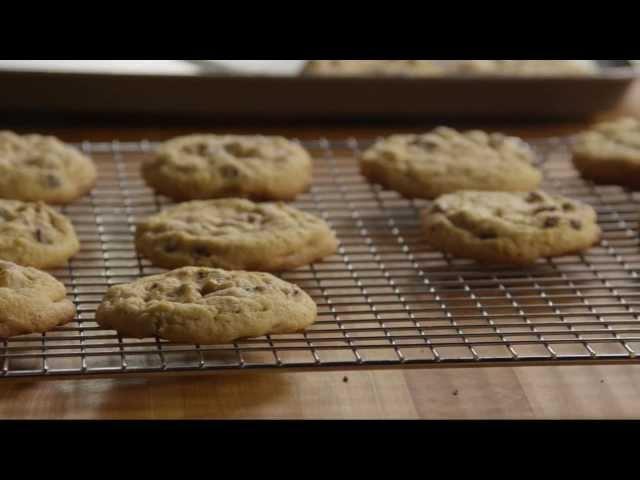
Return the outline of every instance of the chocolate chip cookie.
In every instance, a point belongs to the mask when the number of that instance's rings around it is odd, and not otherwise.
[[[361,173],[371,181],[397,191],[406,197],[431,199],[443,194],[465,189],[495,191],[531,191],[538,187],[542,178],[541,172],[532,165],[535,157],[531,148],[521,139],[497,133],[490,134],[476,130],[461,132],[445,127],[439,127],[428,133],[394,135],[380,140],[364,152],[360,159]]]
[[[460,257],[471,258],[484,263],[491,263],[524,265],[534,263],[539,257],[550,257],[580,252],[587,249],[599,241],[600,229],[596,222],[596,212],[590,206],[575,200],[538,191],[527,193],[464,191],[440,196],[431,206],[422,212],[422,220],[427,242],[434,247]]]
[[[624,185],[635,188],[640,188],[640,119],[626,117],[614,121],[601,123],[582,133],[577,136],[572,146],[573,162],[576,168],[581,172],[582,176],[597,183]]]
[[[47,273],[31,268],[0,260],[0,339],[28,333],[44,332],[56,326],[72,321],[75,314],[75,308],[72,302],[66,298],[66,291],[64,285]]]
[[[583,76],[596,74],[599,70],[597,63],[590,60],[311,60],[306,63],[301,74],[312,76],[366,76],[373,77],[394,76],[417,77],[471,75],[534,77],[553,76]]]
[[[88,193],[95,184],[97,174],[93,161],[73,147],[66,145],[54,137],[34,134],[28,135],[18,135],[9,131],[0,131],[0,198],[30,201],[43,201],[50,204],[67,204]]]
[[[227,197],[247,197],[256,200],[291,200],[309,188],[312,175],[312,165],[310,156],[306,150],[298,144],[281,137],[274,136],[226,135],[200,134],[178,137],[165,142],[158,150],[154,160],[143,164],[142,174],[148,185],[158,192],[177,200],[208,199]]]
[[[63,265],[79,250],[79,242],[72,224],[66,217],[42,202],[23,202],[15,200],[0,200],[0,259],[38,268],[51,268]]]
[[[139,223],[136,230],[136,248],[140,254],[150,259],[155,265],[167,268],[194,265],[246,270],[277,271],[296,268],[318,260],[335,252],[337,248],[337,241],[331,229],[322,219],[283,203],[257,203],[244,199],[218,199],[214,200],[186,202],[167,209]]]
[[[447,69],[451,72],[466,74],[494,75],[503,76],[533,77],[554,76],[584,76],[596,74],[599,70],[597,63],[589,60],[457,60],[445,61],[448,65]]]
[[[414,77],[435,76],[445,73],[444,69],[435,62],[431,60],[311,60],[306,63],[301,74],[311,76],[368,76],[389,77],[397,76]]]
[[[317,314],[316,305],[308,295],[297,286],[279,279],[267,273],[225,270],[199,267],[185,267],[173,271],[140,279],[132,283],[114,286],[109,289],[96,313],[96,322],[105,328],[117,330],[121,335],[140,338],[157,336],[171,341],[199,344],[214,344],[227,343],[243,337],[254,337],[269,334],[298,332],[315,322]]]

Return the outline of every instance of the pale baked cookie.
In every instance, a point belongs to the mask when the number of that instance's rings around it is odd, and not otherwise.
[[[304,75],[315,76],[376,76],[380,77],[395,76],[422,77],[437,76],[444,73],[444,69],[432,60],[310,60],[305,65],[302,72]]]
[[[63,143],[55,137],[36,135],[18,135],[9,131],[0,131],[0,198],[14,199],[28,201],[42,201],[52,204],[65,204],[73,201],[89,192],[95,183],[97,175],[93,161],[76,149]]]
[[[0,260],[0,338],[5,338],[17,335],[40,332],[44,332],[56,326],[72,321],[75,314],[75,308],[72,302],[66,298],[66,291],[65,286],[47,273],[31,268]]]
[[[0,200],[0,259],[17,263],[21,265],[45,269],[64,265],[79,249],[79,242],[72,224],[67,218],[42,202],[23,202],[15,200]]]
[[[584,76],[597,74],[599,70],[597,63],[591,60],[310,60],[305,65],[302,74],[312,76],[404,76],[419,77],[443,76],[461,74],[533,77],[550,76]]]
[[[583,176],[598,183],[606,183],[624,185],[640,189],[640,120],[629,117],[625,117],[614,121],[601,123],[578,135],[572,145],[573,163]]]
[[[211,344],[228,343],[240,338],[301,331],[313,323],[317,315],[316,305],[310,297],[297,286],[277,278],[268,273],[224,270],[201,267],[185,267],[165,273],[142,278],[132,283],[113,286],[107,292],[96,313],[96,322],[105,328],[117,330],[121,335],[140,338],[157,336],[172,341],[199,344]]]
[[[444,61],[449,64],[445,67],[451,72],[466,74],[481,74],[507,76],[518,76],[523,77],[532,76],[536,77],[547,76],[586,76],[598,73],[599,69],[595,62],[587,60],[461,60],[455,61]]]
[[[393,135],[378,141],[363,153],[360,159],[361,172],[367,179],[397,191],[408,198],[434,198],[442,194],[466,189],[496,191],[528,191],[536,189],[541,181],[542,175],[532,164],[535,154],[526,143],[518,138],[496,133],[489,134],[476,130],[461,132],[445,127],[439,127],[425,134],[411,134]]]
[[[484,263],[513,264],[531,264],[541,257],[550,257],[580,252],[589,248],[599,241],[600,229],[596,222],[596,212],[586,204],[560,196],[550,195],[540,191],[525,193],[464,191],[441,196],[421,214],[427,242],[434,247],[460,257],[471,258]]]
[[[296,268],[318,260],[335,252],[337,248],[337,241],[333,232],[322,219],[282,203],[257,203],[244,199],[219,199],[215,200],[186,202],[167,209],[139,223],[136,230],[136,248],[140,254],[150,259],[155,265],[167,268],[194,265],[246,270],[279,271]]]
[[[158,192],[177,200],[206,199],[226,197],[247,197],[258,200],[291,200],[311,186],[312,166],[310,154],[298,144],[282,137],[275,136],[198,134],[178,137],[165,142],[158,150],[154,160],[143,164],[142,174],[148,185]]]

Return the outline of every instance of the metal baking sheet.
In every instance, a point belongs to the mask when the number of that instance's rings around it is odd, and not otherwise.
[[[200,75],[166,75],[46,72],[30,71],[0,71],[0,111],[15,113],[53,112],[87,114],[133,114],[224,119],[385,119],[433,118],[484,119],[517,119],[574,118],[587,117],[614,107],[619,103],[637,74],[628,61],[601,61],[601,73],[594,76],[531,78],[523,77],[453,76],[426,78],[340,78],[293,76],[218,75],[205,72]]]

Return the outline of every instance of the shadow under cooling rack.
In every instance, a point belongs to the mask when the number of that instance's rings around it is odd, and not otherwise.
[[[336,231],[341,245],[338,253],[318,263],[280,275],[304,288],[318,304],[319,320],[304,333],[246,339],[232,344],[204,346],[171,343],[158,339],[127,339],[97,326],[93,315],[107,287],[161,271],[136,255],[133,244],[134,223],[171,202],[148,189],[139,176],[139,163],[149,157],[153,143],[84,143],[79,145],[96,160],[100,181],[90,195],[62,210],[74,223],[83,248],[65,268],[51,272],[65,284],[78,312],[75,321],[45,334],[27,335],[0,341],[0,377],[145,372],[270,368],[301,369],[412,366],[526,365],[530,364],[635,362],[640,348],[640,254],[638,231],[640,195],[615,186],[595,186],[580,179],[568,160],[566,140],[554,139],[534,142],[546,180],[543,188],[591,203],[597,211],[603,232],[602,243],[583,254],[540,261],[530,268],[485,267],[432,250],[422,242],[417,211],[429,202],[403,199],[397,194],[369,184],[358,174],[357,154],[370,142],[353,140],[302,142],[315,157],[313,189],[298,198],[294,205],[324,217]]]

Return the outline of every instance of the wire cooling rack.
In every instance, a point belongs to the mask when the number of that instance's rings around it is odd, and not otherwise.
[[[107,287],[163,271],[135,254],[133,238],[136,221],[171,203],[148,189],[139,176],[140,162],[152,155],[153,143],[84,143],[79,146],[94,158],[99,168],[99,182],[89,196],[61,210],[72,219],[83,247],[65,268],[51,272],[65,284],[78,312],[75,321],[49,332],[0,340],[0,377],[268,368],[299,369],[411,366],[447,366],[635,362],[640,348],[640,252],[638,234],[640,192],[633,193],[616,186],[595,186],[581,179],[569,162],[566,139],[550,139],[534,142],[546,180],[543,188],[591,203],[596,208],[604,235],[600,244],[583,254],[542,260],[530,268],[488,267],[433,251],[422,241],[418,213],[427,201],[406,199],[368,183],[359,175],[356,156],[369,142],[355,140],[334,141],[322,140],[301,143],[315,156],[313,189],[298,198],[294,205],[324,217],[336,231],[340,242],[339,252],[321,262],[280,275],[304,288],[318,304],[319,319],[306,333],[249,338],[232,344],[203,346],[171,343],[156,338],[138,339],[120,338],[115,331],[101,329],[94,321],[94,314]]]

